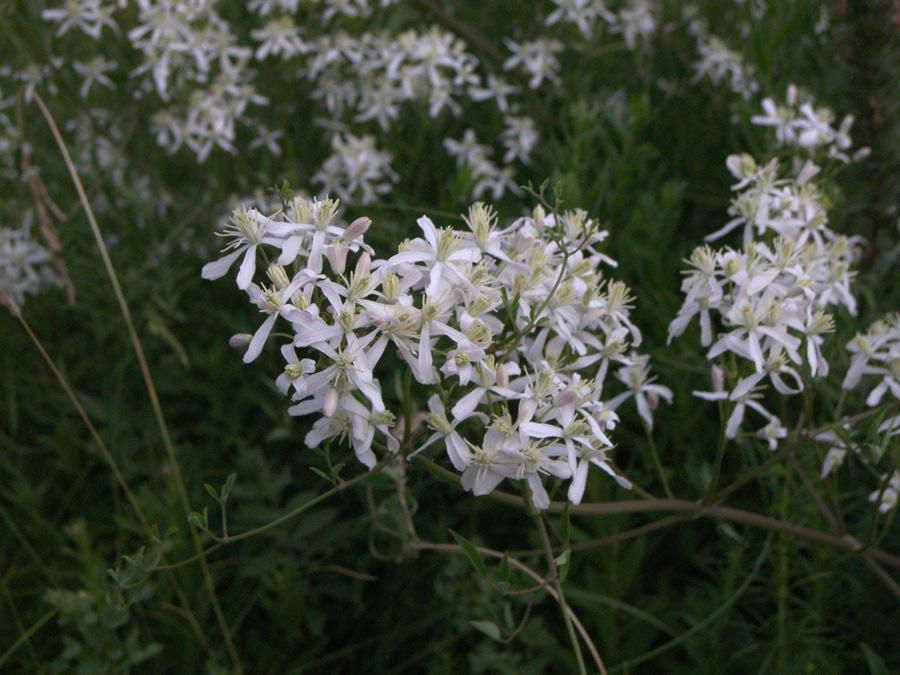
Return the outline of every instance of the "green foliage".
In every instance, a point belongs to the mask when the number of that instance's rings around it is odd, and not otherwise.
[[[564,622],[543,581],[525,576],[517,562],[544,576],[548,567],[532,520],[516,506],[473,497],[412,463],[393,466],[348,487],[363,471],[345,445],[304,446],[309,424],[287,414],[272,360],[245,366],[227,337],[255,330],[259,319],[232,285],[201,280],[200,267],[218,255],[213,232],[234,205],[254,197],[282,203],[314,188],[310,178],[328,155],[306,83],[267,60],[258,77],[281,94],[266,122],[285,133],[282,156],[215,151],[204,164],[184,148],[169,156],[150,134],[150,104],[129,94],[127,76],[83,101],[72,71],[51,68],[36,89],[60,119],[133,312],[177,454],[178,467],[167,456],[135,355],[78,198],[45,124],[24,97],[22,128],[0,128],[0,225],[39,227],[39,203],[23,181],[20,141],[27,143],[37,175],[64,218],[53,217],[76,303],[58,287],[28,299],[22,311],[108,448],[143,513],[134,510],[89,431],[16,318],[0,309],[0,669],[12,673],[234,673],[221,625],[232,637],[245,673],[577,673]],[[900,56],[892,3],[769,2],[763,18],[748,24],[755,3],[696,2],[696,11],[757,69],[761,91],[749,101],[695,74],[696,41],[684,26],[689,3],[667,0],[656,5],[664,23],[644,49],[627,50],[619,32],[584,41],[571,23],[551,31],[568,45],[561,85],[530,91],[522,78],[522,113],[534,118],[542,135],[530,165],[517,166],[516,182],[558,186],[564,208],[584,208],[611,232],[605,247],[641,307],[637,320],[661,383],[677,384],[675,405],[657,409],[653,439],[674,493],[697,502],[711,484],[723,417],[715,405],[699,405],[689,392],[709,389],[709,371],[694,327],[670,346],[665,329],[679,307],[682,262],[707,234],[727,222],[731,182],[724,159],[734,153],[777,154],[771,131],[749,123],[764,95],[779,99],[794,81],[841,115],[855,114],[854,140],[874,148],[871,159],[832,178],[835,229],[868,238],[856,285],[860,317],[838,316],[838,334],[824,347],[834,370],[847,372],[846,335],[899,304],[897,210],[900,193]],[[557,569],[570,607],[592,637],[610,673],[897,673],[900,607],[858,555],[780,534],[770,537],[746,523],[686,517],[632,539],[606,539],[659,521],[666,513],[581,516],[567,509],[550,527]],[[423,212],[451,223],[469,202],[475,175],[454,165],[441,143],[470,129],[498,144],[503,115],[469,103],[434,122],[425,108],[405,107],[393,132],[382,139],[400,177],[393,191],[371,207],[350,202],[347,217],[371,216],[371,242],[380,251],[394,250]],[[50,65],[51,55],[83,61],[103,52],[136,69],[141,59],[110,40],[106,46],[55,33],[39,14],[51,2],[0,2],[0,101],[14,100],[29,68]],[[495,47],[545,30],[539,22],[557,3],[448,3],[449,19],[415,1],[375,14],[373,26],[396,31],[460,22]],[[842,511],[846,534],[898,554],[894,516],[875,517],[868,499],[877,471],[848,456],[840,478],[817,482],[826,444],[809,442],[794,453],[798,465]],[[781,462],[727,497],[726,505],[831,533],[797,473]],[[640,419],[633,416],[616,427],[617,468],[655,496],[663,490]],[[884,417],[875,416],[852,438],[839,427],[833,433],[883,468],[898,464],[899,442],[876,430]],[[772,456],[759,438],[738,436],[722,459],[721,475],[739,478]],[[823,426],[869,392],[848,395],[835,386],[817,391],[805,422]],[[243,3],[219,2],[222,14],[244,35],[263,24]],[[591,474],[583,504],[629,499],[605,477]],[[496,202],[504,221],[536,202],[507,194]],[[427,406],[414,386],[408,424],[421,427]],[[255,536],[219,544],[297,510],[299,515]],[[316,3],[302,3],[297,22],[317,28]],[[397,358],[385,383],[403,396],[403,373]],[[191,510],[184,510],[173,476],[181,470]],[[362,31],[364,18],[338,19],[347,31]],[[503,75],[502,63],[481,52],[489,72]],[[811,29],[826,13],[834,25],[822,34]],[[424,541],[457,547],[453,552],[416,547]],[[194,531],[209,573],[198,563]],[[785,421],[802,412],[785,403]],[[475,546],[505,553],[488,559]],[[331,489],[334,497],[303,509]]]

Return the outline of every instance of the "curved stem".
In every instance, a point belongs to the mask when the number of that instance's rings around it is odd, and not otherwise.
[[[174,445],[171,439],[145,355],[126,300],[92,209],[64,140],[46,104],[36,91],[32,91],[32,96],[49,126],[63,157],[92,230],[106,270],[109,277],[133,346],[167,454],[174,483],[185,513],[190,511],[189,500]],[[239,675],[243,672],[240,660],[215,590],[215,586],[205,560],[201,556],[200,561],[204,584],[234,670]],[[203,551],[196,528],[189,524],[193,546],[199,554]]]
[[[537,514],[533,516],[538,529],[549,569],[550,577],[557,592],[557,597],[569,637],[574,650],[580,675],[587,675],[586,668],[580,646],[569,612],[551,545],[547,531],[546,525],[541,514]]]
[[[184,566],[192,562],[203,559],[206,555],[224,546],[262,533],[279,526],[291,520],[316,505],[379,472],[393,460],[394,455],[388,455],[383,458],[371,469],[349,480],[345,481],[287,513],[259,527],[237,534],[229,536],[227,540],[222,539],[215,544],[191,557],[170,565],[154,566],[144,571],[151,572],[172,569]]]
[[[571,609],[567,607],[567,613],[575,628],[585,641],[590,652],[601,673],[605,675],[606,671],[601,658],[583,625]],[[465,551],[460,545],[452,544],[431,544],[426,542],[418,541],[411,544],[412,549],[440,551],[466,555]],[[521,562],[511,557],[506,557],[510,565],[518,569],[539,583],[543,583],[544,579],[530,568]],[[475,546],[475,550],[481,555],[497,558],[503,558],[504,553],[491,549]],[[559,600],[555,588],[546,585],[546,590],[554,600]]]
[[[568,504],[570,515],[593,516],[664,512],[681,514],[692,517],[708,517],[719,518],[779,532],[784,532],[803,539],[861,554],[864,548],[862,543],[850,536],[839,537],[751,512],[717,505],[705,505],[700,502],[678,499],[644,499],[596,504],[571,505],[566,502],[552,501],[546,512],[559,514]],[[442,467],[420,455],[413,459],[433,474],[449,482],[460,483],[459,475]],[[877,561],[900,570],[900,557],[872,548],[869,552]],[[521,496],[496,490],[488,495],[491,500],[521,507]]]
[[[651,453],[657,472],[658,473],[666,496],[671,499],[673,495],[665,475],[662,464],[661,464],[656,446],[650,426],[646,424],[644,424],[646,434]]]

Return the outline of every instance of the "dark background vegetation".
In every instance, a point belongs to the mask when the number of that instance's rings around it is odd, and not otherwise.
[[[860,325],[898,307],[897,247],[900,75],[898,9],[893,2],[819,2],[772,2],[746,39],[727,32],[745,7],[712,1],[697,3],[714,33],[723,33],[757,69],[762,91],[750,103],[707,80],[692,83],[693,40],[682,31],[660,31],[647,52],[567,50],[560,89],[530,94],[524,111],[536,118],[543,141],[519,180],[560,182],[567,205],[585,208],[611,231],[605,248],[637,299],[634,314],[660,381],[676,390],[675,402],[656,411],[655,440],[676,496],[698,499],[708,478],[720,427],[716,408],[689,396],[693,389],[708,389],[708,367],[695,328],[667,347],[666,327],[678,309],[681,260],[726,219],[732,181],[723,164],[731,153],[749,152],[763,159],[774,152],[770,131],[748,123],[765,94],[779,99],[794,81],[841,115],[855,114],[854,140],[874,148],[871,159],[842,173],[834,183],[833,229],[867,237],[868,248],[859,270]],[[219,486],[236,471],[228,528],[238,533],[266,523],[328,488],[309,467],[325,468],[323,455],[304,447],[305,420],[288,418],[286,401],[274,388],[278,359],[272,346],[250,367],[226,344],[230,334],[255,330],[257,313],[228,279],[212,283],[200,279],[200,267],[217,255],[213,235],[233,199],[285,179],[301,189],[327,154],[303,102],[303,81],[284,81],[284,98],[298,102],[285,124],[284,156],[266,159],[217,151],[200,167],[186,150],[169,157],[152,142],[140,105],[110,93],[105,103],[130,132],[116,142],[129,159],[129,181],[145,176],[157,203],[97,170],[82,176],[98,214],[141,335],[193,508],[215,507],[202,485]],[[245,673],[574,673],[574,660],[556,604],[545,594],[504,596],[481,579],[464,556],[429,551],[412,556],[388,530],[401,526],[395,480],[378,476],[279,527],[214,552],[207,563]],[[0,654],[29,634],[0,669],[10,673],[223,673],[233,671],[197,563],[154,575],[127,594],[127,611],[112,606],[109,570],[150,542],[86,429],[15,317],[3,312],[0,326]],[[900,606],[859,559],[848,553],[753,528],[697,518],[629,541],[576,552],[565,584],[570,604],[594,637],[609,671],[646,674],[900,672]],[[78,299],[73,307],[57,289],[28,300],[23,312],[99,430],[152,523],[179,530],[167,540],[167,562],[194,555],[172,473],[128,337],[75,191],[35,105],[25,106],[24,131],[48,193],[69,217],[57,227]],[[448,129],[499,127],[500,119],[447,118],[435,129],[425,111],[408,108],[391,150],[401,177],[395,191],[371,209],[347,204],[347,216],[372,216],[371,240],[385,252],[410,233],[421,210],[462,213],[468,205],[465,187],[440,144]],[[449,529],[496,551],[539,549],[538,533],[520,509],[471,496],[409,464],[405,483],[419,538],[453,544]],[[789,471],[776,467],[728,499],[733,506],[825,530],[826,526]],[[39,19],[40,2],[1,2],[0,56],[16,68],[67,49]],[[530,35],[550,3],[448,3],[454,15],[499,47],[505,35]],[[623,411],[615,460],[635,483],[661,493],[638,420]],[[573,543],[593,541],[650,522],[656,515],[573,518]],[[850,523],[868,523],[868,475],[848,462],[840,492]],[[0,221],[16,226],[31,197],[23,181],[11,178],[0,185]],[[724,475],[736,477],[768,456],[763,444],[740,438],[726,458]],[[858,324],[846,315],[828,348],[835,371],[846,371],[842,348]],[[526,623],[511,643],[496,642],[471,627],[471,620],[493,621],[509,635],[532,604]],[[41,91],[54,115],[67,118],[78,84],[61,80],[57,98]],[[598,474],[588,486],[585,503],[624,499],[626,495]],[[404,4],[389,22],[426,26],[437,20],[424,9]],[[497,206],[505,218],[517,216],[530,202],[507,196]],[[235,25],[250,21],[240,3],[219,3]],[[825,4],[833,27],[820,37],[811,30]],[[662,2],[664,21],[678,22],[684,2]],[[824,390],[821,425],[839,392]],[[880,545],[899,552],[895,525]],[[611,109],[608,98],[619,88],[627,92],[620,107]],[[798,459],[815,476],[819,465],[812,453]],[[523,559],[540,572],[544,563],[537,555]],[[675,85],[670,93],[655,86],[663,78]],[[362,470],[350,461],[345,478]]]

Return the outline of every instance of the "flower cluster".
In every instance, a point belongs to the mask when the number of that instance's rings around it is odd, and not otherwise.
[[[701,58],[695,65],[696,74],[693,81],[697,82],[707,76],[715,86],[725,83],[731,91],[738,94],[745,100],[750,100],[759,88],[754,67],[746,63],[742,54],[730,49],[723,40],[704,31],[697,35],[697,50]]]
[[[381,375],[400,359],[418,385],[430,392],[428,423],[433,432],[414,452],[441,441],[465,488],[477,495],[489,493],[505,478],[526,482],[532,503],[543,510],[550,503],[542,475],[571,480],[567,496],[576,504],[582,499],[589,466],[595,464],[627,489],[631,483],[619,476],[607,456],[613,446],[607,435],[619,419],[613,409],[631,395],[648,425],[660,396],[671,399],[671,391],[652,382],[645,357],[628,350],[641,344],[640,332],[630,319],[631,298],[624,284],[606,278],[602,268],[615,263],[596,249],[607,235],[583,210],[549,213],[541,206],[502,230],[491,207],[476,202],[464,217],[465,230],[437,227],[426,215],[417,220],[422,236],[403,242],[394,256],[377,259],[363,238],[372,221],[362,217],[345,226],[339,219],[337,201],[295,198],[271,216],[252,208],[237,210],[222,234],[229,241],[226,256],[203,267],[205,279],[221,278],[240,258],[238,285],[267,318],[253,336],[234,336],[232,344],[246,346],[245,363],[257,358],[279,319],[292,330],[293,339],[280,348],[287,364],[276,385],[293,400],[290,415],[317,415],[305,442],[312,448],[331,438],[347,440],[363,465],[374,466],[377,448],[396,453],[400,445],[390,431],[396,417],[382,397]],[[623,365],[618,374],[629,390],[604,404],[603,388],[611,362]],[[276,249],[266,273],[270,284],[255,284],[257,255],[262,246]]]
[[[874,322],[865,333],[860,332],[847,344],[846,349],[852,354],[850,367],[841,387],[849,391],[859,386],[864,375],[873,375],[881,377],[881,381],[870,391],[865,403],[870,407],[878,406],[888,391],[895,399],[900,400],[900,314],[891,314],[884,319]],[[900,416],[892,416],[880,425],[879,432],[889,432],[893,435],[900,434]]]
[[[772,98],[765,98],[762,103],[764,114],[752,117],[751,121],[755,124],[774,127],[777,145],[797,149],[801,148],[811,153],[820,148],[825,149],[825,156],[847,163],[861,160],[869,154],[869,148],[861,148],[850,157],[845,153],[852,147],[852,141],[849,135],[854,119],[852,115],[845,116],[836,130],[832,125],[836,118],[832,110],[826,107],[814,107],[812,100],[808,98],[801,103],[797,87],[792,84],[787,89],[785,104],[781,106],[777,105]]]
[[[4,294],[15,309],[20,309],[26,295],[34,295],[47,286],[59,284],[51,266],[52,258],[50,252],[31,237],[29,227],[12,228],[0,227],[0,294]]]
[[[766,418],[767,425],[759,432],[773,450],[785,431],[779,420],[759,403],[767,379],[781,395],[796,394],[803,390],[804,372],[813,378],[827,375],[830,367],[822,352],[825,336],[835,328],[829,308],[842,305],[853,315],[857,309],[849,288],[856,240],[837,235],[829,229],[820,193],[811,180],[816,171],[808,164],[797,178],[780,178],[777,160],[760,166],[748,155],[728,157],[728,167],[739,181],[735,188],[740,190],[730,212],[737,217],[709,239],[718,237],[743,224],[745,248],[713,250],[707,245],[697,248],[687,262],[692,267],[681,285],[686,299],[669,329],[669,339],[682,334],[695,315],[700,317],[702,346],[707,347],[710,360],[728,352],[742,358],[740,371],[732,373],[733,387],[726,392],[723,372],[716,371],[714,392],[694,392],[707,400],[729,400],[735,405],[726,427],[726,438],[734,438],[741,426],[747,406]],[[712,313],[719,315],[723,331],[713,336]]]

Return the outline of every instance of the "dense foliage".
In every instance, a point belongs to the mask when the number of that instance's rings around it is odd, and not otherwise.
[[[535,3],[362,0],[0,0],[0,577],[0,671],[15,673],[838,673],[899,671],[900,550],[895,519],[900,492],[900,279],[897,275],[900,142],[900,16],[892,0],[824,2],[820,0],[547,0]]]

